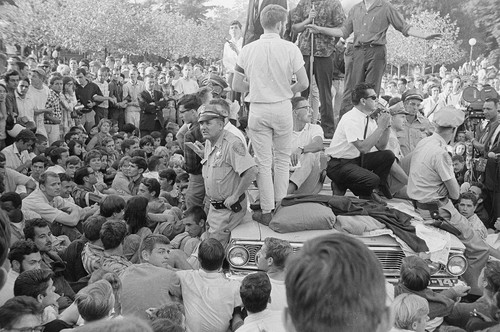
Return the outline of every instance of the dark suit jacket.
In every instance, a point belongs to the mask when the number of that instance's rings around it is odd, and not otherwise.
[[[254,8],[255,2],[260,0],[249,0],[248,12],[243,43],[245,45],[260,38],[264,31],[260,22],[260,14],[264,8],[268,5],[273,4],[279,5],[286,9],[287,9],[287,0],[263,0],[259,8],[259,14],[256,16],[254,12]]]
[[[160,91],[154,90],[154,100],[150,93],[146,90],[145,90],[139,94],[139,103],[141,110],[140,122],[139,127],[140,130],[155,130],[155,119],[158,119],[163,128],[164,122],[162,110],[166,105],[166,100],[163,99],[163,95]],[[152,101],[155,105],[151,105]]]

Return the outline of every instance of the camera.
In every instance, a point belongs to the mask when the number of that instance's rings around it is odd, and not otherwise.
[[[498,98],[498,94],[494,88],[490,86],[486,86],[480,91],[474,87],[468,87],[464,89],[462,96],[465,101],[469,103],[469,105],[467,108],[468,118],[472,120],[480,120],[484,119],[483,106],[484,102],[489,99],[494,98]]]

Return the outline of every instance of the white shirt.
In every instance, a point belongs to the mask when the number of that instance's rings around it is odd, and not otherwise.
[[[17,92],[16,90],[15,94],[16,98],[16,102],[19,114],[18,113],[18,118],[25,117],[27,117],[29,121],[33,121],[34,123],[34,114],[35,102],[31,95],[27,93],[26,94],[24,98],[21,98]]]
[[[305,146],[313,142],[313,139],[316,137],[324,138],[324,132],[321,126],[314,124],[307,123],[302,130],[298,132],[293,130],[292,139],[292,149]]]
[[[174,87],[175,91],[176,91],[180,94],[192,94],[197,92],[199,88],[198,84],[195,79],[192,78],[188,80],[184,78],[180,78],[175,84]]]
[[[193,332],[227,332],[234,308],[242,305],[239,288],[241,284],[235,280],[229,280],[221,273],[208,273],[200,269],[201,270],[194,270],[176,271],[181,281],[181,291],[186,313],[186,322],[187,330]]]
[[[16,272],[11,268],[8,273],[7,275],[7,279],[4,286],[1,288],[0,293],[0,306],[4,305],[6,301],[14,297],[14,291],[13,293],[14,285],[15,281],[19,275],[20,274]]]
[[[244,46],[241,51],[236,64],[244,70],[244,74],[249,83],[249,93],[246,100],[252,103],[275,103],[291,99],[293,95],[291,88],[292,76],[305,66],[302,54],[299,47],[288,41],[282,40],[278,34],[272,33],[262,34],[260,39]]]
[[[12,168],[13,169],[17,169],[17,168],[31,159],[27,150],[25,150],[21,152],[19,152],[15,143],[12,144],[6,147],[1,151],[4,155],[6,159],[6,167]]]
[[[269,278],[272,286],[271,291],[271,303],[268,304],[267,309],[279,311],[282,311],[287,305],[286,291],[284,279],[282,281]]]
[[[223,64],[226,69],[228,73],[234,72],[234,68],[236,64],[238,56],[238,55],[230,46],[228,42],[227,41],[224,45],[223,58]],[[237,46],[236,47],[240,52],[242,48],[243,39],[241,36],[237,41],[233,39],[230,41]]]
[[[105,82],[101,83],[97,80],[93,82],[98,86],[101,91],[103,96],[105,97],[109,97],[109,86],[108,82],[104,81]],[[109,107],[109,103],[107,100],[102,102],[97,106],[104,108],[108,108]]]
[[[273,332],[286,332],[282,319],[282,312],[266,309],[263,311],[258,313],[254,313],[250,314],[245,318],[244,323],[238,330],[240,332],[258,332],[262,331]]]
[[[326,149],[325,153],[333,158],[354,159],[360,156],[360,151],[355,147],[353,143],[359,140],[362,141],[373,133],[377,128],[377,124],[375,120],[367,117],[368,116],[355,107],[351,111],[347,112],[341,119],[335,132],[329,148]],[[364,134],[367,119],[369,119],[368,129],[365,138]],[[371,151],[377,151],[374,146]]]

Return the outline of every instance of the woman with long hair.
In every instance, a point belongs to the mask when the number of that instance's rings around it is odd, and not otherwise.
[[[63,79],[63,89],[61,95],[61,103],[63,107],[63,113],[61,125],[62,127],[61,129],[63,133],[68,132],[71,127],[73,127],[78,119],[77,113],[75,111],[75,107],[78,102],[76,98],[75,91],[75,82],[72,77],[64,76]]]
[[[133,263],[139,263],[139,248],[140,242],[148,235],[153,233],[148,227],[148,217],[147,213],[148,199],[141,196],[134,196],[128,200],[125,208],[124,217],[125,222],[126,222],[129,235],[125,238],[123,247],[125,257]]]
[[[83,161],[85,157],[85,150],[83,142],[79,140],[71,140],[68,144],[69,154],[70,156],[74,156],[73,155],[78,157]]]

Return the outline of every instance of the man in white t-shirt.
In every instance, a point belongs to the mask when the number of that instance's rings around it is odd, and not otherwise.
[[[320,165],[320,153],[323,149],[323,144],[324,132],[320,125],[311,124],[312,114],[312,109],[309,105],[308,100],[303,97],[292,97],[293,119],[293,125],[292,152],[290,161],[291,171],[287,194],[317,194],[321,189],[320,176],[321,172]]]
[[[240,53],[235,69],[235,75],[232,85],[233,90],[244,93],[249,92],[245,100],[251,103],[248,124],[249,133],[255,153],[255,157],[259,170],[257,178],[262,211],[253,215],[255,220],[265,225],[269,224],[276,203],[280,204],[282,199],[286,196],[289,178],[289,166],[293,125],[291,99],[293,95],[306,89],[309,83],[305,69],[302,54],[297,46],[288,41],[282,40],[280,36],[286,27],[287,10],[278,5],[266,5],[259,16],[264,32],[260,39],[244,46]],[[292,77],[295,73],[297,83],[292,83]],[[274,165],[274,180],[272,169]]]
[[[266,272],[269,277],[272,286],[271,293],[271,300],[267,308],[273,310],[277,310],[282,311],[287,305],[286,291],[284,282],[285,278],[285,263],[288,257],[293,253],[293,249],[288,241],[270,237],[264,239],[264,243],[256,255],[258,269]]]
[[[44,120],[44,113],[50,113],[54,110],[44,108],[47,107],[46,106],[50,91],[49,86],[44,85],[43,81],[45,78],[45,73],[43,69],[37,68],[31,72],[31,86],[30,86],[27,94],[34,102],[34,111],[35,121],[37,128],[37,133],[48,137],[45,129]]]
[[[196,93],[199,88],[198,84],[196,80],[192,78],[193,67],[191,63],[186,63],[183,68],[183,77],[178,80],[175,84],[173,89],[176,91],[178,99],[184,95]]]

